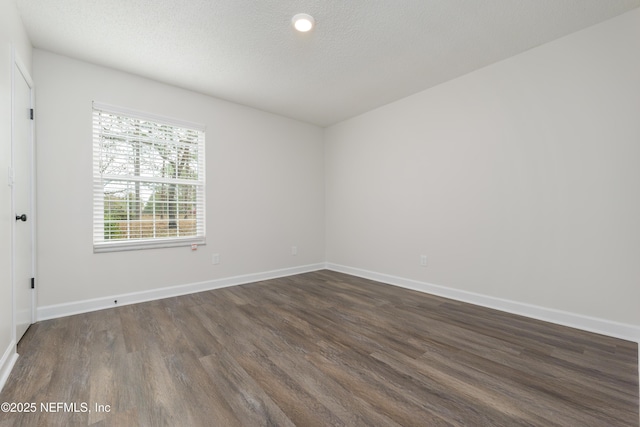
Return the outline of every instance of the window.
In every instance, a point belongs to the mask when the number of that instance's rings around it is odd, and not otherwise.
[[[95,252],[200,244],[205,243],[205,172],[204,155],[205,139],[204,126],[196,125],[93,102],[93,243]]]

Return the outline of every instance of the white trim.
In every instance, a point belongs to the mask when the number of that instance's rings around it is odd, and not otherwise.
[[[362,269],[331,263],[318,263],[307,265],[217,279],[144,291],[47,306],[37,307],[37,321],[41,321],[61,317],[115,307],[114,300],[118,301],[117,306],[134,304],[138,303],[261,281],[326,269],[401,287],[494,309],[531,318],[640,343],[640,327],[583,315],[480,294]]]
[[[105,149],[104,142],[115,136],[126,145],[138,141],[143,141],[157,147],[166,147],[168,143],[170,151],[175,149],[175,137],[180,137],[181,131],[175,132],[180,128],[187,128],[178,124],[174,120],[124,108],[105,105],[94,101],[92,117],[93,123],[93,247],[95,253],[104,252],[185,246],[196,244],[205,245],[206,227],[206,170],[205,161],[206,139],[204,127],[190,126],[188,140],[179,142],[178,146],[188,147],[188,152],[196,156],[189,156],[189,164],[194,161],[196,174],[192,179],[173,177],[144,176],[140,173],[136,175],[133,170],[119,171],[123,174],[114,174],[102,169],[106,154],[109,159],[108,164],[113,161],[129,165],[132,155],[136,159],[144,155],[141,150],[134,154],[119,150],[114,153],[109,148]],[[146,209],[137,185],[142,184],[150,190],[154,209],[153,220],[153,235],[142,238],[131,237],[128,233],[113,240],[111,234],[112,229],[106,230],[105,192],[108,185],[114,185],[127,193],[127,218],[117,218],[129,224],[132,220],[129,215],[129,195],[131,183],[136,183],[137,204]],[[190,209],[195,209],[195,235],[160,238],[156,237],[156,224],[157,214],[155,210],[158,201],[155,184],[163,184],[189,186],[194,192],[195,198],[183,200],[176,196],[174,208],[176,219],[180,208],[180,201],[196,202]],[[142,138],[131,131],[138,129],[137,119],[145,121],[153,131],[149,136]],[[155,130],[163,134],[170,131],[172,142],[157,136]],[[161,155],[162,159],[162,172],[165,173],[165,155]],[[169,124],[171,129],[160,130],[165,124]],[[189,150],[195,147],[195,153]],[[156,162],[155,157],[151,162]]]
[[[456,300],[494,309],[510,313],[596,333],[640,343],[640,326],[631,325],[583,315],[490,296],[395,276],[326,262],[327,269],[384,283]]]
[[[238,285],[283,277],[325,269],[325,263],[319,263],[270,271],[236,276],[207,281],[131,293],[60,304],[41,307],[37,308],[37,320],[40,321],[88,312],[149,301],[189,294]],[[113,303],[117,299],[117,305]]]
[[[12,216],[16,213],[15,188],[15,173],[16,167],[15,162],[16,140],[16,83],[18,78],[22,78],[29,89],[29,105],[31,109],[35,109],[34,102],[35,93],[34,83],[24,63],[17,54],[15,47],[12,45],[11,52],[12,56],[11,75],[11,167],[12,174],[11,185],[11,260],[10,270],[12,294],[12,339],[15,344],[21,337],[16,337],[16,327],[17,323],[16,314],[16,276],[15,272],[16,250],[16,224]],[[35,147],[35,115],[29,125],[29,155],[30,159],[29,208],[29,218],[31,256],[30,261],[30,277],[34,278],[36,269],[36,232],[35,228],[36,218],[36,175],[35,160],[36,156]],[[31,319],[30,324],[35,323],[37,299],[35,289],[30,289],[31,308]],[[16,75],[16,69],[20,76]]]
[[[110,113],[121,114],[140,119],[154,121],[159,123],[205,132],[207,127],[203,124],[197,123],[147,112],[108,104],[96,101],[93,101],[93,108]]]
[[[206,240],[202,237],[186,237],[184,238],[170,238],[164,239],[160,238],[119,241],[106,241],[98,243],[94,243],[93,250],[94,253],[101,253],[123,251],[140,250],[161,248],[178,247],[190,246],[194,244],[199,245],[206,245]]]
[[[0,359],[0,390],[1,392],[17,360],[19,356],[16,352],[16,344],[14,339],[9,344],[3,355]]]

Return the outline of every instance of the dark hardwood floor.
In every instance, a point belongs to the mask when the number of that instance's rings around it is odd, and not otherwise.
[[[330,271],[321,271],[51,320],[33,325],[19,346],[20,357],[0,397],[0,402],[36,403],[36,413],[0,413],[0,426],[90,425],[101,426],[399,426],[639,426],[638,344],[427,295]],[[76,407],[55,406],[59,403],[76,403]],[[43,404],[60,412],[42,411]],[[96,405],[105,405],[103,411],[96,410]]]

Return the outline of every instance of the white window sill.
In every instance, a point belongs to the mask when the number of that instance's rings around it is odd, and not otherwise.
[[[95,253],[127,251],[162,248],[179,247],[191,246],[192,244],[205,245],[205,238],[201,237],[189,237],[191,238],[178,239],[174,238],[170,239],[140,240],[116,241],[112,241],[94,244],[93,251]]]

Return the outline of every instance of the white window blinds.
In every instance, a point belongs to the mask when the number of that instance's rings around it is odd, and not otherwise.
[[[205,243],[205,132],[202,126],[93,102],[93,242],[95,252],[197,244]]]

